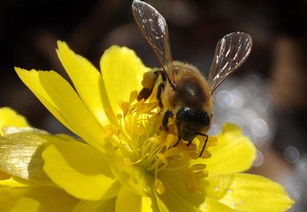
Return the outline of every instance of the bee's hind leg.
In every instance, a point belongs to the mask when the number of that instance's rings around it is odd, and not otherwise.
[[[148,99],[152,93],[153,90],[157,80],[160,72],[156,70],[152,70],[145,72],[143,75],[143,79],[141,83],[143,87],[139,94],[138,93],[137,100],[139,101],[143,99]]]
[[[153,91],[155,85],[157,81],[159,76],[161,76],[162,80],[162,82],[165,82],[167,80],[166,75],[162,69],[153,69],[149,71],[148,71],[143,74],[143,79],[141,83],[143,87],[143,88],[140,92],[137,97],[138,102],[139,101],[143,99],[145,100],[149,98]],[[162,108],[163,107],[160,96],[161,96],[161,93],[164,87],[164,83],[160,83],[158,87],[158,91],[157,98],[159,102],[159,106]]]

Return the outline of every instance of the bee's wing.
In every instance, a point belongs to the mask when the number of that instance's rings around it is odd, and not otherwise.
[[[252,39],[250,35],[246,33],[242,32],[234,32],[229,34],[228,34],[218,41],[216,48],[215,54],[210,70],[208,80],[210,87],[212,94],[220,84],[244,62],[248,56],[251,50],[252,44]]]
[[[175,85],[173,74],[173,64],[172,57],[170,49],[168,28],[165,20],[163,16],[154,8],[150,5],[144,2],[138,0],[134,0],[132,4],[132,11],[136,22],[140,30],[155,53],[166,74],[169,81],[171,85]]]

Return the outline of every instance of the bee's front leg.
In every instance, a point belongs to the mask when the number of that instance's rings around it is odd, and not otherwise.
[[[206,139],[204,143],[201,151],[199,155],[199,157],[201,157],[204,151],[208,141],[209,136],[205,134],[200,134],[206,137]]]

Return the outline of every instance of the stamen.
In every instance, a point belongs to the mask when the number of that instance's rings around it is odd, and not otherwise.
[[[142,158],[138,159],[140,160],[134,161],[134,162],[129,159],[131,158],[125,157],[124,156],[123,161],[127,166],[131,166],[130,167],[139,163],[144,159]]]
[[[191,166],[191,169],[194,170],[203,170],[208,166],[205,164],[195,164]]]
[[[131,103],[136,100],[138,93],[138,91],[133,91],[130,93],[129,102],[130,103]]]
[[[118,133],[118,129],[113,125],[108,125],[104,127],[104,135],[107,139],[108,138],[117,133]]]
[[[198,178],[203,178],[208,177],[208,173],[209,175],[208,171],[203,170],[203,171],[196,172],[195,171],[194,176]]]
[[[177,136],[176,136],[172,134],[168,134],[166,137],[165,142],[164,140],[164,144],[168,147],[173,146],[177,140],[178,139]]]
[[[165,190],[165,186],[163,182],[157,178],[156,177],[154,184],[155,190],[156,190],[159,195],[160,193],[160,195],[164,193],[166,189]]]
[[[211,153],[206,150],[205,150],[202,155],[201,158],[205,158],[203,159],[210,158],[211,157]]]
[[[166,160],[165,154],[159,153],[157,153],[157,157],[164,163],[166,164],[167,162],[167,158]]]

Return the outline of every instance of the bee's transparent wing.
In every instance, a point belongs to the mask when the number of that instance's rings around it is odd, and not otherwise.
[[[156,55],[165,72],[170,83],[174,86],[173,69],[173,64],[172,57],[170,49],[168,28],[165,20],[163,16],[154,8],[150,5],[142,1],[134,0],[132,4],[132,11],[136,22],[140,30],[152,48]]]
[[[250,35],[246,33],[242,32],[234,32],[224,36],[221,40],[218,41],[216,48],[215,54],[210,70],[208,80],[210,87],[212,94],[220,84],[244,62],[247,58],[251,50],[252,46],[252,39]]]

